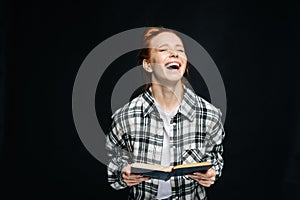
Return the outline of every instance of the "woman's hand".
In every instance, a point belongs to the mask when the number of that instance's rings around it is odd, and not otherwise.
[[[122,171],[122,173],[123,181],[129,186],[137,185],[138,184],[144,181],[146,181],[150,179],[149,177],[145,177],[139,174],[131,174],[131,172],[130,165],[129,165],[125,167],[124,167]]]
[[[210,169],[205,172],[206,173],[196,172],[192,174],[190,174],[187,176],[194,180],[198,182],[200,184],[206,187],[210,187],[215,182],[216,178],[216,172],[212,169],[210,167]]]

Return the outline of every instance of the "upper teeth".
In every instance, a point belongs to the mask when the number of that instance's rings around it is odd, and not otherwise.
[[[172,63],[168,63],[167,66],[168,67],[175,65],[175,66],[179,67],[179,63],[173,62]]]

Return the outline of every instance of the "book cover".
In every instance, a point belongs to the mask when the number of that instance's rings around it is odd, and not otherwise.
[[[200,163],[196,163],[184,164],[171,167],[157,165],[141,163],[135,163],[131,164],[131,173],[140,174],[144,176],[149,176],[149,177],[163,180],[167,181],[170,177],[175,176],[180,176],[188,174],[191,174],[195,172],[204,172],[211,168],[212,164],[209,162],[198,162]]]

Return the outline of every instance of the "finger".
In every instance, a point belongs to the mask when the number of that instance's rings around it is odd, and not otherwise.
[[[210,179],[202,178],[197,180],[202,181],[211,182],[215,182],[215,179]]]
[[[211,180],[201,179],[197,181],[198,183],[206,187],[209,187],[214,184],[214,181]]]
[[[144,176],[137,178],[134,179],[132,178],[128,180],[132,180],[141,181],[139,182],[145,181],[150,179],[150,177],[142,177]]]
[[[144,181],[151,179],[149,177],[145,177],[141,176],[142,177],[135,177],[130,176],[122,178],[127,181],[141,181],[139,182]]]
[[[194,179],[200,179],[198,180],[202,179],[206,179],[210,177],[208,177],[204,174],[202,174],[197,172],[189,175]]]
[[[206,174],[209,176],[216,176],[216,172],[212,169],[209,169]]]
[[[140,177],[142,178],[132,179],[124,179],[124,181],[128,186],[132,186],[140,183],[144,181],[146,181],[150,179],[149,177]]]
[[[123,173],[130,174],[131,170],[131,169],[130,165],[126,165],[128,166],[125,166],[122,170]]]
[[[216,177],[215,176],[209,177],[211,176],[201,176],[197,175],[193,177],[197,178],[195,179],[202,180],[215,181],[216,179]]]
[[[196,175],[188,175],[188,177],[189,177],[201,184],[207,186],[205,185],[209,185],[214,184],[215,180],[215,177],[211,178],[204,177]]]
[[[144,177],[140,174],[134,174],[122,173],[122,177],[125,178],[134,179]]]
[[[123,181],[125,182],[127,186],[131,186],[139,184],[141,182],[133,181]]]
[[[209,169],[205,172],[201,172],[199,171],[194,173],[199,174],[200,174],[208,176],[215,176],[216,174],[216,173],[213,169]]]
[[[211,179],[215,180],[216,174],[214,173],[203,174],[203,173],[196,172],[192,174],[200,178]]]

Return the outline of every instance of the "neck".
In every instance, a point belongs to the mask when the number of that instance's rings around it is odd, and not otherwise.
[[[153,96],[156,101],[164,110],[169,112],[174,110],[181,102],[183,96],[183,92],[184,92],[182,84],[181,83],[171,87],[169,87],[157,84],[152,84],[152,90]]]

